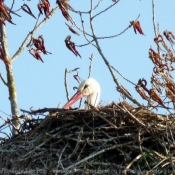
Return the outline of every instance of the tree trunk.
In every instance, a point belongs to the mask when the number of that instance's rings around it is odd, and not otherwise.
[[[6,66],[7,74],[7,81],[9,93],[9,97],[11,108],[11,110],[13,121],[12,123],[14,127],[13,127],[12,131],[13,135],[16,135],[17,134],[17,130],[16,132],[15,128],[18,129],[20,128],[20,122],[18,118],[19,116],[18,110],[17,95],[15,83],[14,78],[13,71],[11,63],[10,66]]]
[[[15,130],[20,128],[20,122],[18,118],[19,117],[18,108],[17,99],[17,95],[16,90],[14,77],[13,72],[11,59],[10,59],[8,51],[7,39],[5,30],[5,26],[1,23],[0,25],[1,41],[3,51],[5,56],[5,60],[6,60],[10,63],[7,65],[6,63],[7,79],[7,84],[6,84],[8,88],[9,92],[9,98],[11,107],[12,121],[13,126],[12,131],[13,135],[14,135],[18,134],[17,130]],[[2,58],[2,55],[1,56]]]

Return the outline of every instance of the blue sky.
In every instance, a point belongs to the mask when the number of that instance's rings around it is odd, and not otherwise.
[[[68,35],[72,35],[72,41],[79,45],[87,43],[82,34],[77,30],[80,34],[80,36],[75,35],[70,32],[65,24],[65,22],[71,25],[62,15],[59,9],[44,26],[34,34],[34,39],[43,34],[45,41],[46,49],[53,54],[43,55],[44,63],[33,58],[28,52],[28,48],[25,49],[13,64],[14,73],[17,91],[19,108],[28,110],[32,107],[36,109],[47,107],[56,107],[60,102],[62,106],[67,102],[64,84],[64,72],[66,67],[69,71],[79,66],[79,75],[83,80],[88,77],[89,70],[88,70],[90,61],[89,58],[93,53],[94,57],[92,68],[92,73],[91,77],[95,78],[100,84],[102,91],[101,98],[102,104],[106,105],[113,101],[118,102],[122,99],[120,95],[115,89],[116,86],[105,64],[95,48],[91,45],[83,47],[76,47],[83,59],[76,56],[66,48],[64,41]],[[149,47],[152,46],[156,51],[156,46],[153,40],[154,36],[152,16],[152,2],[147,0],[136,0],[128,1],[120,0],[120,2],[108,11],[95,18],[93,22],[96,35],[101,37],[115,35],[127,28],[131,21],[135,20],[140,13],[139,21],[146,36],[135,34],[133,28],[131,28],[121,35],[111,39],[103,39],[99,41],[104,54],[112,66],[114,66],[123,76],[136,84],[139,78],[145,78],[148,82],[148,87],[151,88],[150,79],[152,72],[153,65],[148,56]],[[17,24],[16,26],[6,22],[6,29],[10,56],[12,57],[23,41],[28,33],[32,30],[36,20],[21,10],[17,12],[23,17],[12,16],[13,22]],[[175,13],[174,9],[175,5],[175,1],[171,0],[161,1],[155,0],[155,9],[156,23],[159,24],[159,30],[161,34],[165,30],[169,30],[175,33],[175,25],[174,23]],[[3,113],[10,114],[10,104],[8,98],[8,90],[0,80],[0,116],[9,117]],[[146,104],[136,92],[134,86],[123,79],[119,74],[115,74],[121,84],[130,91],[130,92],[141,104]],[[70,5],[76,10],[85,11],[89,11],[90,7],[90,0],[71,0]],[[35,15],[38,16],[37,1],[20,1],[15,1],[14,10],[18,10],[23,3],[27,3]],[[75,92],[72,87],[79,85],[73,77],[74,73],[68,75],[69,96],[72,96]],[[112,4],[112,0],[103,0],[100,5],[94,13],[95,14]],[[83,15],[83,17],[85,27],[87,32],[91,33],[89,26],[89,14]],[[81,27],[79,15],[69,12],[76,23]],[[4,64],[0,60],[0,71],[6,80],[6,73]],[[56,3],[50,0],[51,8],[56,7]],[[44,17],[44,15],[40,17],[40,22]],[[9,2],[4,1],[8,5]],[[2,123],[0,119],[0,124]]]

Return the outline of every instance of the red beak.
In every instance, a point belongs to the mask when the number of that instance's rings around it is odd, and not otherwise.
[[[78,91],[67,103],[63,106],[63,109],[69,109],[69,107],[70,107],[77,101],[82,98],[83,98],[83,94],[82,93]]]

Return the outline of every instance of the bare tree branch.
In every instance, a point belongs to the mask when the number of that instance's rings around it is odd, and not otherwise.
[[[82,24],[83,34],[85,38],[88,42],[90,44],[94,46],[95,47],[97,46],[95,45],[87,38],[84,25],[84,22],[82,18],[82,14],[80,13],[81,22]]]
[[[103,0],[99,0],[97,4],[94,8],[93,10],[95,10],[98,6],[99,8],[99,6],[102,1]]]
[[[90,59],[89,72],[88,79],[91,75],[92,69],[92,62],[94,58],[94,57],[93,53],[90,58],[88,59]]]
[[[27,42],[36,31],[40,28],[41,28],[41,26],[47,22],[50,18],[50,16],[52,16],[55,12],[56,14],[56,11],[60,8],[58,7],[57,7],[53,9],[50,14],[49,17],[46,17],[33,31],[29,33],[21,45],[17,51],[11,59],[12,62],[17,58],[24,49],[25,46]]]
[[[102,11],[98,13],[92,17],[92,20],[96,17],[110,9],[112,7],[116,5],[120,0],[118,0],[118,1],[108,7]],[[92,10],[92,7],[91,8]]]
[[[67,100],[69,101],[69,94],[68,89],[67,76],[68,71],[66,67],[65,71],[64,82],[66,93]]]
[[[156,22],[155,15],[155,5],[154,0],[152,0],[152,13],[153,23],[155,36],[157,36]]]
[[[69,100],[69,96],[68,89],[67,76],[68,73],[71,73],[78,70],[80,68],[76,68],[72,70],[68,70],[67,67],[65,70],[64,83],[66,91],[66,95],[68,102]]]
[[[112,66],[110,67],[117,72],[121,77],[133,85],[136,86],[136,84],[131,81],[123,76],[119,71]]]
[[[117,86],[126,97],[134,103],[138,105],[138,106],[142,106],[137,100],[133,98],[124,91],[120,86],[120,84],[115,76],[111,67],[109,63],[103,53],[100,46],[95,34],[95,33],[92,21],[92,0],[91,0],[91,4],[90,19],[90,23],[91,29],[93,36],[94,40],[96,44],[97,49],[102,58],[107,66],[113,78],[113,79]]]

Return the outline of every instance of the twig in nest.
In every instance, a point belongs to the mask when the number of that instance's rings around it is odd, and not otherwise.
[[[145,157],[145,153],[144,155],[142,148],[141,144],[142,146],[141,134],[141,130],[139,130],[138,133],[138,138],[140,151],[143,156],[143,158],[146,164],[150,171],[151,168],[148,162]]]
[[[135,117],[132,113],[131,114],[123,104],[123,108],[129,115],[130,116],[138,123],[142,125],[140,126],[143,126],[147,128],[147,126],[143,123],[141,122],[143,121],[141,121]],[[116,103],[115,105],[117,105],[119,107]]]
[[[78,154],[76,162],[77,161],[81,160],[80,159],[80,157],[84,150],[86,146],[89,139],[87,138],[85,141],[85,143],[79,154]]]
[[[117,106],[111,105],[104,107],[98,108],[99,111],[92,110],[63,110],[55,108],[57,111],[54,118],[51,111],[47,119],[34,119],[24,120],[22,126],[22,132],[16,137],[12,137],[9,139],[0,139],[0,148],[1,152],[0,161],[0,169],[5,168],[10,165],[16,169],[20,163],[21,168],[28,168],[37,164],[41,169],[47,170],[50,175],[55,168],[55,174],[68,174],[72,173],[75,174],[84,167],[91,171],[97,169],[100,171],[105,169],[112,170],[116,169],[120,172],[125,171],[128,175],[131,171],[135,173],[138,169],[139,172],[145,171],[154,172],[160,169],[166,172],[172,170],[171,162],[174,163],[175,157],[169,153],[174,151],[173,139],[174,131],[174,118],[167,116],[167,120],[159,120],[159,118],[150,116],[150,110],[144,109],[143,111],[139,110],[141,114],[138,113],[138,108],[130,109],[122,102]],[[144,127],[127,113],[126,109],[133,115],[147,126],[149,126],[149,128]],[[36,127],[37,129],[33,137],[28,137],[33,133]],[[0,125],[0,131],[5,132],[5,127],[1,128]],[[149,167],[144,161],[144,155],[149,165]],[[125,162],[125,166],[121,166],[121,162]],[[165,127],[159,128],[158,123]],[[111,123],[117,127],[117,129],[111,125]],[[36,113],[41,116],[43,113]],[[87,172],[84,168],[84,174]],[[169,130],[169,129],[171,129],[172,135]],[[122,105],[123,104],[126,110]]]
[[[1,133],[7,136],[8,137],[9,140],[10,138],[10,137],[7,133],[3,132],[0,132]],[[6,140],[7,138],[1,138],[0,136],[0,140]]]
[[[153,171],[155,170],[153,169],[155,169],[161,164],[169,158],[164,158],[163,160],[159,160],[161,161],[157,163],[152,169],[147,172],[150,173]]]
[[[83,126],[80,131],[78,136],[78,140],[76,144],[75,148],[72,153],[68,156],[68,159],[71,159],[77,152],[79,148],[81,139],[82,139],[83,131]]]
[[[35,135],[38,131],[41,127],[42,129],[42,126],[45,126],[48,121],[51,117],[50,115],[46,117],[39,125],[40,126],[35,127],[35,128],[30,134],[28,137],[30,138],[35,136]]]
[[[92,109],[96,111],[99,111],[97,108],[86,101],[84,103],[88,105],[88,109]]]
[[[25,113],[27,113],[31,115],[35,115],[40,114],[40,115],[46,112],[60,112],[67,111],[65,109],[53,108],[44,108],[42,109],[41,109],[30,111],[25,110],[21,109],[20,110]]]
[[[125,174],[123,175],[127,175],[127,170],[137,161],[144,155],[140,154],[136,157],[136,158],[131,161],[126,167],[123,173]]]
[[[68,142],[62,150],[60,155],[58,155],[59,158],[57,166],[58,169],[60,164],[64,172],[65,170],[62,164],[61,160],[62,156],[65,151],[66,147],[67,149],[68,144]]]
[[[113,145],[115,146],[108,147],[97,152],[91,154],[87,157],[86,157],[78,162],[74,163],[76,164],[71,165],[65,169],[68,170],[79,164],[88,160],[95,157],[96,156],[105,152],[116,148],[122,146],[119,144],[117,145]]]
[[[117,126],[116,126],[104,117],[102,115],[98,114],[95,115],[101,118],[105,121],[110,125],[116,129],[117,129]]]

